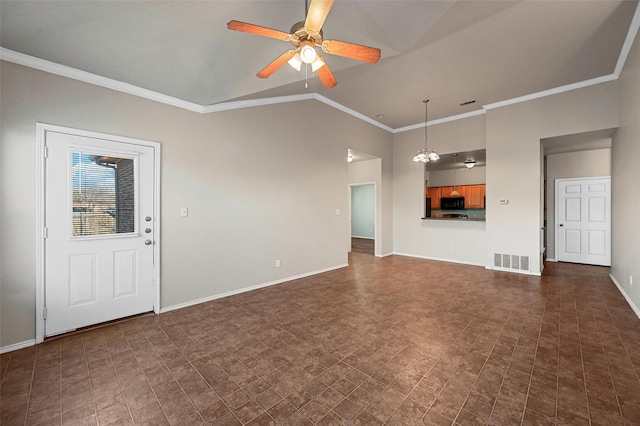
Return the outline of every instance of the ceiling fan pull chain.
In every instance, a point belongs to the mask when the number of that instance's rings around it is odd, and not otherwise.
[[[307,64],[305,64],[305,89],[308,89],[308,71],[309,65]]]

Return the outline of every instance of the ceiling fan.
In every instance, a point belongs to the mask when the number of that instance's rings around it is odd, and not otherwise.
[[[326,63],[324,57],[315,49],[319,47],[325,53],[371,63],[375,63],[379,60],[381,53],[380,49],[336,40],[323,40],[322,26],[335,0],[312,0],[308,8],[305,0],[306,20],[294,24],[289,33],[269,28],[234,20],[230,21],[227,25],[230,30],[239,31],[290,42],[295,48],[285,52],[259,72],[257,76],[261,78],[267,78],[287,62],[299,71],[303,63],[311,65],[312,71],[316,72],[323,85],[328,88],[334,87],[337,83],[336,79]]]

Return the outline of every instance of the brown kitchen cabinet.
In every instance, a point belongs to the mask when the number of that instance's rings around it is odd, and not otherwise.
[[[431,198],[431,208],[434,209],[440,209],[441,187],[427,187],[427,198]]]
[[[440,187],[426,187],[426,194],[427,198],[431,198],[431,209],[441,209],[440,198],[447,198],[451,197],[451,193],[455,187],[460,194],[452,196],[454,197],[465,197],[465,209],[484,209],[485,207],[486,184],[478,184],[476,185],[444,186]]]
[[[468,209],[485,208],[484,198],[486,191],[486,185],[466,185],[461,192],[465,198],[465,207]]]
[[[441,192],[440,195],[442,197],[451,197],[451,193],[453,190],[454,186],[442,186],[444,187],[440,187]],[[458,191],[460,192],[459,188]]]

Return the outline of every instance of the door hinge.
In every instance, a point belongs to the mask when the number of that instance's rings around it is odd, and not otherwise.
[[[43,237],[44,239],[48,238],[48,227],[44,227],[43,230]]]
[[[49,152],[48,148],[47,146],[43,146],[43,156],[44,158],[48,158]]]
[[[45,306],[43,309],[43,319],[45,319],[46,321],[47,317],[47,309]]]

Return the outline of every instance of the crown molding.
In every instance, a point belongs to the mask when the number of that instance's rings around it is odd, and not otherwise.
[[[306,93],[304,94],[265,98],[260,98],[248,100],[227,102],[205,106],[202,107],[202,113],[210,113],[261,106],[301,101],[306,100],[316,100],[366,122],[389,132],[393,132],[392,128],[376,121],[354,110],[325,97],[317,93]]]
[[[368,117],[354,110],[336,102],[323,96],[316,93],[315,95],[315,99],[348,114],[391,133],[393,133],[394,129]]]
[[[201,105],[105,77],[0,47],[0,59],[39,70],[129,94],[202,114],[306,100],[316,100],[393,134],[458,120],[484,114],[489,110],[511,105],[615,80],[619,78],[636,36],[640,28],[640,1],[637,6],[613,73],[603,76],[502,101],[484,105],[480,110],[398,128],[391,128],[356,111],[317,93],[310,93],[295,95],[238,101],[225,102],[209,105]]]
[[[39,70],[110,89],[140,97],[195,112],[202,113],[203,107],[197,104],[149,90],[130,84],[91,73],[67,66],[0,47],[0,59]]]
[[[618,77],[614,74],[610,74],[605,76],[595,78],[550,89],[502,101],[489,104],[483,106],[484,110],[489,110],[524,102],[570,91],[595,85],[618,79]]]
[[[632,46],[640,27],[640,1],[637,6],[633,17],[626,37],[621,50],[614,72],[615,75],[619,77],[621,73]]]
[[[485,114],[487,110],[481,109],[465,113],[456,115],[443,118],[420,123],[399,128],[393,129],[391,133],[400,133],[412,130],[423,128],[426,126],[431,126],[441,124],[448,122]]]
[[[261,106],[292,102],[315,99],[315,93],[308,93],[310,94],[305,94],[285,96],[265,98],[262,98],[247,100],[226,102],[204,106],[203,105],[201,113],[211,113]]]

